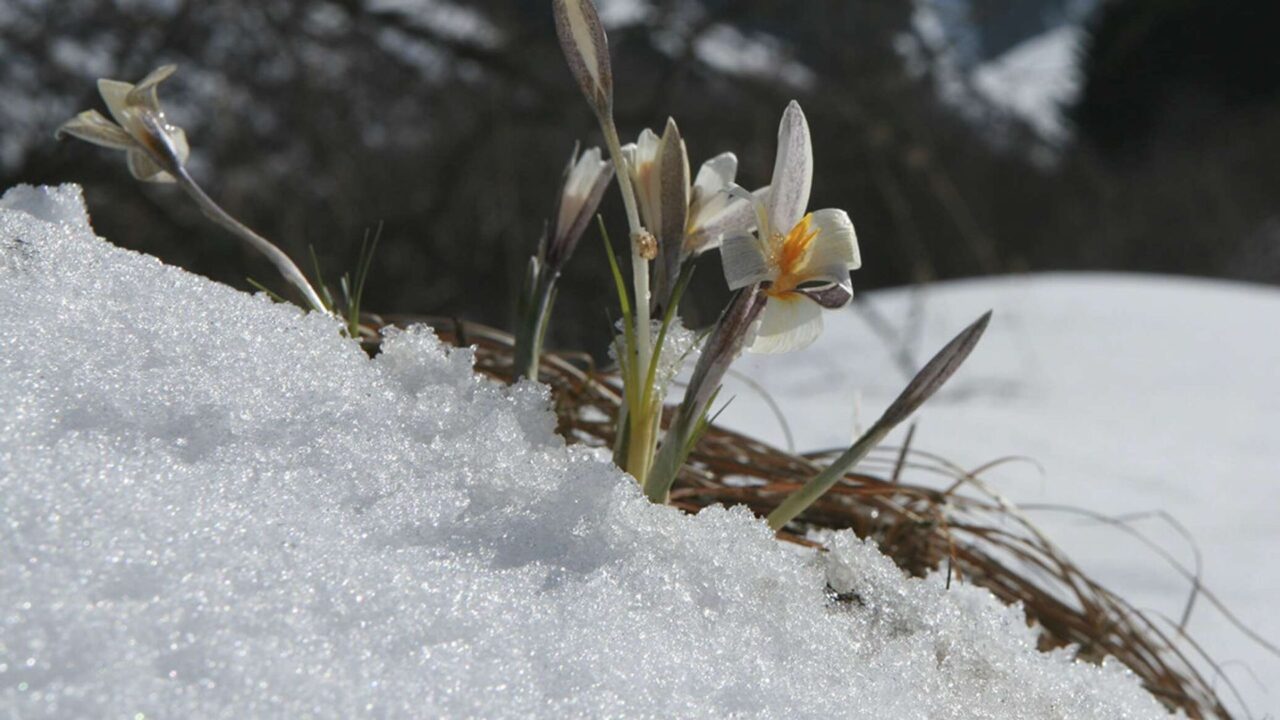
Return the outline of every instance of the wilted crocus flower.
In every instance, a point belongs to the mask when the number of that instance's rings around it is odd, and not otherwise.
[[[94,110],[84,111],[58,129],[57,136],[67,134],[102,146],[126,150],[129,170],[139,180],[153,182],[176,182],[200,207],[207,216],[241,238],[267,257],[290,283],[299,289],[313,310],[332,315],[328,306],[289,257],[272,243],[235,219],[207,195],[186,170],[185,163],[189,154],[189,147],[184,131],[168,122],[158,100],[157,85],[176,71],[176,65],[165,65],[153,71],[136,85],[109,79],[99,79],[98,88],[115,122],[109,120]]]
[[[754,202],[758,224],[757,233],[726,236],[721,249],[725,276],[731,290],[761,283],[768,298],[756,337],[749,350],[758,353],[780,353],[808,346],[819,336],[822,327],[821,310],[843,307],[853,297],[849,271],[858,268],[861,262],[854,228],[845,210],[828,209],[805,214],[811,188],[813,157],[808,124],[798,104],[793,101],[785,111],[779,130],[779,143],[771,186],[761,202]],[[744,191],[738,190],[738,197],[751,197]]]
[[[153,71],[136,85],[116,80],[100,79],[97,86],[115,123],[94,110],[83,111],[58,129],[57,135],[67,134],[105,147],[126,150],[129,170],[137,180],[156,182],[173,182],[179,166],[184,164],[189,154],[189,148],[184,131],[168,122],[158,100],[157,85],[176,71],[175,65],[165,65]]]
[[[580,154],[576,148],[566,167],[553,232],[548,239],[543,259],[547,267],[557,273],[571,255],[595,212],[613,176],[612,162],[603,159],[600,148],[592,148]]]

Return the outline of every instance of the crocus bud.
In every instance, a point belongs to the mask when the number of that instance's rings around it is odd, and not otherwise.
[[[607,38],[595,7],[591,0],[553,0],[553,9],[558,37],[570,69],[589,102],[600,116],[606,116],[612,112],[612,80]]]
[[[600,149],[592,148],[579,155],[576,146],[564,174],[554,228],[544,252],[544,261],[552,271],[558,272],[571,255],[595,212],[613,176],[612,163],[603,159]]]
[[[939,389],[961,366],[976,346],[988,326],[992,313],[987,311],[953,339],[923,367],[884,413],[880,422],[895,425],[904,421]]]

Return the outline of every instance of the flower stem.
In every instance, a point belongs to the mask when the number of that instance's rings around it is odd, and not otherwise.
[[[649,262],[641,253],[639,240],[645,231],[640,219],[629,167],[622,151],[616,125],[611,115],[602,113],[598,117],[607,146],[613,160],[626,211],[631,239],[631,250],[635,319],[635,343],[631,376],[637,380],[648,378],[652,352],[651,334]],[[637,392],[629,395],[642,405],[630,407],[627,416],[630,426],[625,468],[643,487],[656,447],[657,426],[662,405],[662,397],[649,402],[643,400],[647,394],[637,387]]]
[[[772,530],[779,530],[807,508],[816,500],[826,492],[858,462],[862,459],[895,427],[895,423],[888,423],[881,420],[865,433],[835,461],[816,476],[811,479],[799,490],[788,496],[784,502],[768,515],[767,522]]]
[[[313,310],[328,315],[332,314],[320,297],[294,262],[279,248],[238,221],[212,200],[194,180],[183,166],[178,165],[174,172],[179,185],[196,203],[205,215],[244,240],[270,260],[285,279],[295,286],[305,297]]]
[[[989,311],[967,327],[938,352],[913,378],[880,418],[847,450],[826,468],[791,495],[768,516],[768,525],[776,532],[806,509],[833,486],[898,425],[906,419],[946,383],[966,360],[984,333],[991,316]]]

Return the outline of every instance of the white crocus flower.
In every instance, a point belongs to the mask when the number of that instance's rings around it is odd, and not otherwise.
[[[730,190],[735,187],[738,159],[733,152],[725,152],[704,162],[698,171],[691,190],[683,253],[687,256],[694,255],[719,247],[724,237],[745,234],[754,230],[757,220],[751,199],[731,194]],[[762,199],[768,190],[767,186],[752,193],[757,199]]]
[[[740,234],[726,237],[721,248],[725,276],[731,290],[761,284],[768,298],[753,344],[747,349],[757,353],[779,353],[802,348],[815,341],[822,329],[821,309],[842,307],[853,297],[849,271],[858,268],[861,263],[854,227],[844,210],[825,209],[806,214],[812,179],[813,157],[808,124],[798,104],[793,101],[785,111],[779,130],[779,142],[771,186],[761,201],[754,202],[758,226],[756,235]],[[740,197],[750,197],[740,189],[735,194]]]
[[[98,145],[126,151],[128,167],[137,180],[155,182],[173,182],[175,178],[171,171],[185,163],[189,154],[189,147],[184,131],[168,122],[158,100],[157,85],[177,70],[175,65],[165,65],[153,71],[136,85],[116,80],[99,79],[98,88],[114,121],[108,119],[95,110],[84,111],[60,127],[57,135],[68,134]]]

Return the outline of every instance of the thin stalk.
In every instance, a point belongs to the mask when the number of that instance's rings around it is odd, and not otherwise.
[[[295,286],[304,296],[314,311],[328,315],[332,314],[320,297],[297,266],[286,254],[273,244],[253,231],[230,215],[208,196],[189,174],[183,166],[177,165],[175,175],[178,183],[197,204],[205,215],[244,240],[270,260],[285,279]]]
[[[989,310],[949,342],[920,370],[878,420],[848,449],[826,468],[791,495],[768,516],[768,525],[776,532],[801,513],[839,481],[855,464],[861,460],[897,426],[904,421],[941,388],[955,373],[971,353],[988,325],[991,315]]]
[[[768,523],[772,530],[779,530],[807,508],[834,485],[850,468],[862,459],[893,429],[894,425],[880,421],[865,433],[835,461],[820,473],[811,479],[799,490],[793,493],[767,517]]]
[[[597,216],[606,253],[622,313],[623,345],[618,354],[619,369],[623,382],[624,401],[619,410],[613,455],[614,463],[625,468],[630,450],[632,425],[629,413],[630,409],[637,406],[638,378],[635,372],[634,364],[631,360],[635,346],[634,325],[624,280],[606,228],[601,217]]]
[[[616,126],[611,115],[602,113],[598,116],[610,155],[613,159],[629,225],[633,280],[634,306],[634,344],[626,350],[635,354],[631,375],[634,381],[647,377],[652,363],[652,345],[651,338],[649,261],[641,255],[638,240],[645,231],[640,219],[628,164],[622,150]],[[659,415],[652,406],[643,406],[646,393],[629,393],[629,413],[630,431],[625,469],[644,485],[656,442],[656,420]],[[641,406],[633,405],[634,401],[640,401]]]
[[[689,263],[682,272],[675,287],[671,302],[665,310],[650,360],[641,394],[640,406],[647,415],[647,421],[639,428],[640,434],[636,436],[634,427],[631,437],[640,440],[627,445],[627,468],[644,488],[650,484],[650,473],[657,455],[657,443],[661,420],[664,395],[658,387],[657,373],[665,340],[680,300],[693,272],[693,266]]]
[[[522,305],[517,332],[513,370],[516,375],[526,377],[537,381],[544,339],[554,301],[555,289],[558,273],[550,271],[542,264],[537,264],[531,271],[527,282],[528,288]]]

